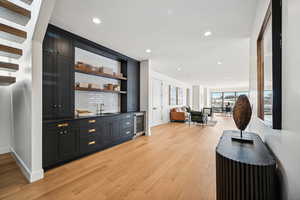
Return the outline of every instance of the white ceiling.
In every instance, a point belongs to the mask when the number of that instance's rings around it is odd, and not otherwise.
[[[51,23],[79,35],[139,60],[151,58],[154,70],[185,82],[204,85],[210,87],[227,87],[248,85],[249,63],[249,39],[256,8],[256,0],[83,0],[58,0],[51,19]],[[102,23],[96,26],[92,21],[93,16],[101,19]],[[213,35],[209,37],[202,36],[207,30],[211,30]],[[151,55],[144,52],[148,48],[152,50]],[[223,65],[218,65],[217,61],[222,61]],[[178,71],[179,66],[182,70]]]

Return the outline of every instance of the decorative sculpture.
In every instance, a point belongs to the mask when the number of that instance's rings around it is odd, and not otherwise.
[[[233,109],[233,118],[235,123],[237,127],[240,131],[240,137],[238,138],[236,137],[232,139],[237,140],[243,142],[251,142],[252,140],[246,137],[243,138],[243,132],[247,127],[251,119],[252,111],[252,109],[248,98],[246,95],[242,95],[238,97],[238,98]]]

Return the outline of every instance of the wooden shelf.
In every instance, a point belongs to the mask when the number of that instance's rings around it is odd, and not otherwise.
[[[23,1],[25,3],[26,3],[30,5],[32,4],[33,0],[20,0]]]
[[[80,91],[95,92],[99,92],[114,93],[125,94],[128,92],[122,91],[114,91],[110,90],[100,89],[87,88],[75,87],[75,90]]]
[[[127,78],[125,77],[119,77],[108,74],[106,74],[98,72],[87,72],[80,70],[79,70],[75,68],[75,72],[86,74],[96,76],[108,78],[112,79],[121,80],[127,80]]]

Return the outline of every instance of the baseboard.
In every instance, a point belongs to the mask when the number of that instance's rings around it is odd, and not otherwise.
[[[44,177],[44,173],[43,169],[34,171],[29,170],[29,168],[27,166],[17,153],[11,148],[10,150],[12,154],[13,157],[20,168],[23,174],[30,183],[34,182],[43,178]]]
[[[5,154],[10,152],[10,147],[8,146],[2,146],[4,147],[0,147],[0,154]]]

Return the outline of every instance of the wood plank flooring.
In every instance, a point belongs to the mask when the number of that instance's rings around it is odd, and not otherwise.
[[[223,129],[234,129],[232,118],[218,118],[218,123],[214,127],[194,125],[190,126],[180,123],[172,123],[152,128],[152,137],[142,137],[101,152],[92,155],[51,170],[46,173],[44,179],[29,185],[24,178],[20,175],[20,172],[8,154],[0,156],[0,199],[20,200],[43,199],[57,200],[64,199],[87,200],[91,199],[102,200],[202,200],[215,200],[215,148]]]

